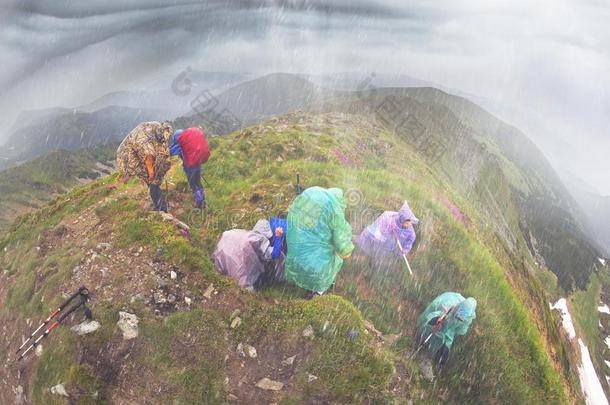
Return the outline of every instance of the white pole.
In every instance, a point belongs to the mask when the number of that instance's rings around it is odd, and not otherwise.
[[[407,266],[409,272],[412,277],[413,275],[413,273],[409,263],[407,259],[406,255],[403,251],[403,248],[397,236],[396,238],[397,244],[399,248],[402,253],[402,256]]]

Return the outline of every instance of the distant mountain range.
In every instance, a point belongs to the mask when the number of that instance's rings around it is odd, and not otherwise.
[[[592,187],[575,176],[564,175],[562,178],[569,190],[571,194],[578,203],[582,209],[582,217],[588,228],[593,235],[600,246],[604,251],[606,258],[610,258],[610,196],[602,196]]]
[[[118,143],[111,143],[106,145],[83,149],[76,151],[57,150],[50,152],[18,166],[0,172],[0,229],[4,228],[12,222],[18,216],[40,207],[54,198],[59,194],[65,192],[76,185],[88,182],[109,174],[114,170],[114,157]]]
[[[25,162],[42,155],[49,151],[61,149],[70,150],[75,150],[113,142],[121,141],[127,133],[139,123],[143,121],[157,120],[163,118],[162,112],[155,110],[140,109],[118,106],[111,106],[92,113],[84,112],[77,110],[55,109],[26,113],[29,122],[16,125],[15,130],[3,147],[2,155],[3,159],[0,163],[0,168],[7,168]]]

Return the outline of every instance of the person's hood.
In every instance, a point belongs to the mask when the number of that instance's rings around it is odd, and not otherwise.
[[[260,219],[255,225],[252,230],[253,231],[258,233],[264,236],[268,239],[270,239],[273,235],[269,221],[265,219]]]
[[[344,196],[342,189],[338,188],[331,188],[327,189],[327,191],[337,202],[342,209],[345,210],[346,206]]]
[[[472,320],[476,318],[476,312],[477,302],[474,298],[470,297],[461,302],[458,306],[455,313],[456,317],[462,320]]]
[[[406,220],[410,220],[413,225],[415,225],[419,223],[419,219],[415,216],[413,212],[410,208],[407,201],[404,201],[404,202],[398,213],[398,225],[402,225]]]
[[[175,143],[177,142],[177,138],[183,133],[183,130],[181,129],[179,129],[175,131],[171,139],[171,143]]]
[[[161,143],[165,143],[169,144],[170,143],[173,132],[174,132],[172,126],[167,122],[162,122],[160,124],[156,130],[155,135],[156,140]]]

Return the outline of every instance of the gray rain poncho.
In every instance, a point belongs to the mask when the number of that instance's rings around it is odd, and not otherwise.
[[[272,260],[273,245],[270,240],[273,235],[268,220],[262,219],[257,222],[252,231],[237,229],[226,231],[222,235],[215,251],[212,256],[212,260],[219,274],[227,275],[234,279],[239,286],[243,288],[252,289],[259,278],[266,271],[279,271],[284,260]]]

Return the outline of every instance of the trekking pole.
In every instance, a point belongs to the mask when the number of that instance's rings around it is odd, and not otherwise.
[[[82,306],[85,305],[88,299],[88,295],[81,294],[81,301],[66,312],[57,320],[50,325],[31,345],[20,354],[18,361],[21,361],[27,354],[31,350],[37,346],[42,340],[48,336],[51,331]],[[90,312],[87,307],[86,315],[87,313],[87,318],[91,316]]]
[[[208,182],[202,174],[201,177],[206,186],[209,187],[209,183]]]
[[[169,180],[165,179],[165,196],[166,208],[169,212],[169,190],[168,181]]]
[[[395,239],[400,250],[403,258],[407,266],[408,271],[411,276],[414,276],[413,272],[408,261],[405,253],[404,253],[402,245],[399,239],[395,228],[392,225],[392,231],[394,235]]]
[[[25,340],[15,353],[16,354],[23,349],[28,342],[32,340],[37,333],[43,328],[53,319],[74,299],[78,296],[83,294],[88,296],[88,291],[85,287],[81,287],[63,303],[45,320],[43,322],[29,337],[29,338]]]
[[[417,354],[421,349],[423,347],[429,342],[431,338],[439,332],[443,325],[449,314],[453,309],[453,307],[447,311],[446,310],[437,321],[431,332],[425,340],[420,344],[416,350],[407,360],[408,361],[409,361],[417,355]]]
[[[297,196],[301,194],[303,190],[300,184],[300,175],[298,172],[296,176],[296,181],[295,192]]]

